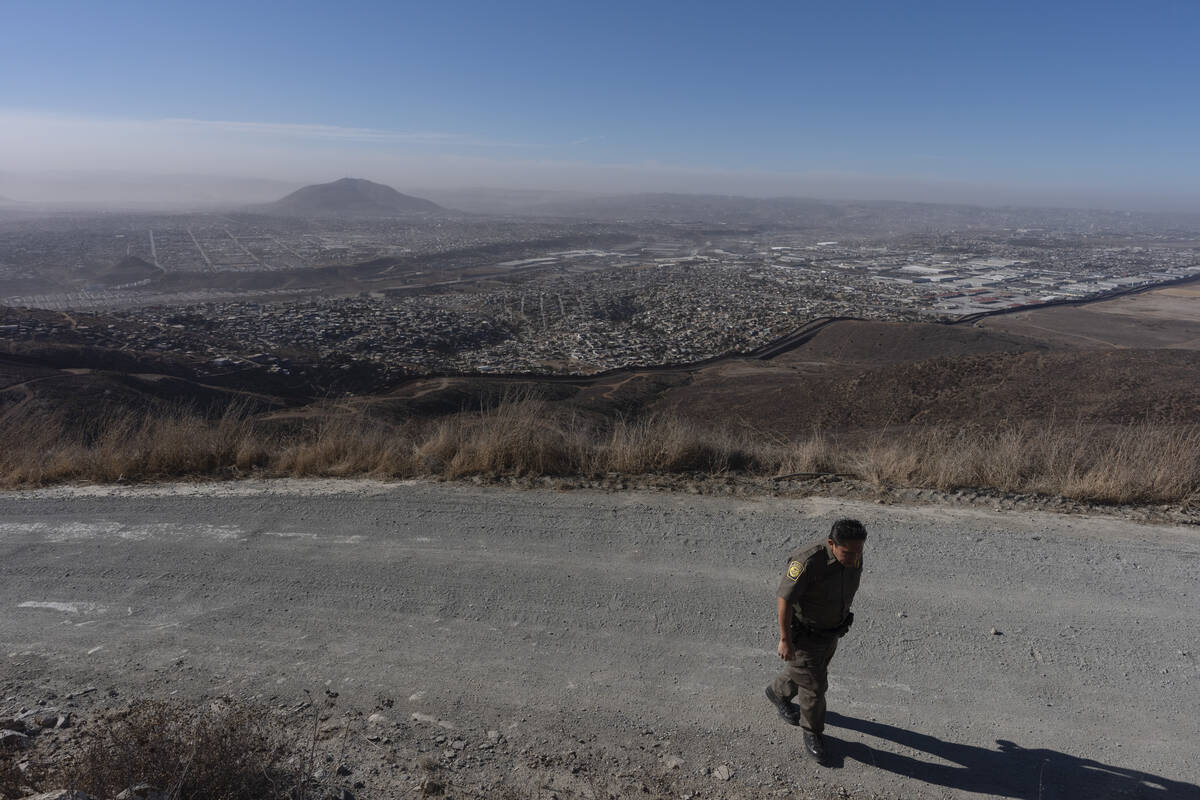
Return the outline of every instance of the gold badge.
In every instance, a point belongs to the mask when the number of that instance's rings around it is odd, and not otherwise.
[[[800,575],[804,572],[806,566],[804,563],[797,561],[790,561],[787,572],[787,576],[791,581],[796,581]]]

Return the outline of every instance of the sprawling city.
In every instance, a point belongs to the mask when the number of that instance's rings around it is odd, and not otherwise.
[[[45,337],[48,326],[71,327],[77,337],[118,348],[172,347],[219,369],[250,357],[286,374],[295,356],[370,367],[384,383],[399,376],[444,373],[588,374],[616,368],[688,363],[754,350],[816,319],[831,317],[952,322],[963,318],[1109,296],[1200,276],[1200,235],[1151,216],[1139,225],[1112,215],[1083,215],[1055,227],[1008,227],[1020,218],[953,227],[929,207],[880,206],[844,225],[826,219],[816,226],[805,216],[761,223],[749,201],[739,220],[702,224],[656,219],[631,220],[493,216],[455,212],[394,218],[299,218],[243,213],[161,216],[121,214],[22,216],[0,222],[0,304],[63,312],[102,312],[114,320],[95,327],[59,321],[9,323],[0,330],[6,340]]]

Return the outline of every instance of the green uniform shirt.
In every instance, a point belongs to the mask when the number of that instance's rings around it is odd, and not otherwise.
[[[862,575],[862,557],[855,567],[843,567],[825,541],[818,541],[793,552],[788,558],[777,595],[788,602],[793,610],[793,619],[819,630],[827,630],[839,627],[849,612]]]

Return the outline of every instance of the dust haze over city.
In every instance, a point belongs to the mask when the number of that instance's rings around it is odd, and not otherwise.
[[[1200,11],[1184,4],[1006,3],[443,3],[93,4],[19,1],[0,9],[0,289],[0,799],[227,798],[1200,798],[1195,759],[1200,491],[1200,113],[1193,101]],[[834,640],[823,749],[808,717],[764,690],[786,658],[781,578],[835,565],[831,524],[859,519],[868,531],[854,610]]]

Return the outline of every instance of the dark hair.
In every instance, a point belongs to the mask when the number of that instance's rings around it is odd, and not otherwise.
[[[833,523],[830,534],[830,538],[836,543],[843,543],[849,541],[862,541],[866,539],[867,533],[864,527],[859,521],[851,519],[839,519]]]

